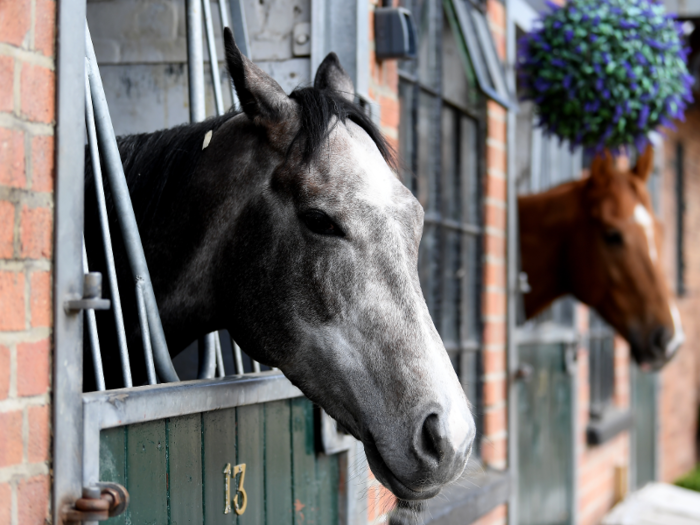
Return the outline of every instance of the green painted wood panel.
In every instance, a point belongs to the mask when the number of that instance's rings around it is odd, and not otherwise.
[[[293,522],[292,501],[292,474],[290,424],[290,400],[285,400],[266,404],[265,409],[265,488],[266,510],[266,525],[288,524]]]
[[[101,433],[100,460],[101,480],[118,482],[126,486],[131,495],[131,507],[123,516],[106,521],[110,525],[211,525],[330,525],[338,522],[340,472],[339,455],[327,456],[316,452],[313,405],[308,399],[295,399],[192,415],[106,430]],[[235,464],[246,463],[245,488],[249,498],[245,515],[224,514],[224,468],[227,463]]]
[[[202,444],[201,417],[198,413],[168,420],[166,424],[168,447],[168,460],[170,523],[174,525],[201,525],[203,513],[202,466]]]
[[[100,479],[106,481],[110,481],[118,483],[126,487],[128,485],[127,481],[126,464],[126,427],[118,427],[102,431],[100,438]],[[120,516],[107,520],[105,523],[109,525],[126,525],[130,508],[125,513]]]
[[[225,480],[223,472],[227,463],[235,466],[236,456],[236,409],[225,409],[202,414],[203,465],[204,493],[204,525],[230,525],[236,523],[236,513],[224,514],[225,502]]]
[[[318,525],[319,495],[319,489],[316,476],[316,459],[314,437],[314,423],[313,405],[303,398],[290,400],[292,415],[292,454],[294,510],[294,525]]]
[[[237,408],[238,440],[237,456],[236,463],[246,463],[246,475],[244,487],[248,497],[248,503],[245,513],[238,518],[238,525],[259,525],[264,523],[265,517],[264,453],[264,405],[251,405]]]
[[[128,440],[128,447],[126,453],[126,460],[128,476],[127,488],[130,494],[131,518],[131,523],[135,525],[162,525],[168,522],[168,504],[166,437],[165,420],[161,420],[140,424],[130,425],[127,432]]]

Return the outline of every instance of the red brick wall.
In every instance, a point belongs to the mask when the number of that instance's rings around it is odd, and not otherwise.
[[[55,73],[54,52],[56,3],[52,0],[0,0],[0,523],[4,525],[37,525],[45,523],[49,515],[50,475],[50,399],[52,310],[51,293],[53,233],[54,111]]]
[[[672,481],[692,468],[698,458],[696,440],[698,420],[698,405],[700,401],[700,324],[696,321],[700,307],[700,109],[697,104],[686,113],[686,123],[679,122],[677,131],[666,130],[661,210],[661,218],[664,228],[663,256],[672,289],[675,293],[676,271],[676,213],[675,180],[676,145],[680,139],[684,146],[685,168],[685,191],[686,205],[684,235],[685,243],[685,269],[687,293],[682,297],[676,299],[686,335],[686,341],[673,361],[666,366],[661,376],[660,409],[660,478],[665,481]]]

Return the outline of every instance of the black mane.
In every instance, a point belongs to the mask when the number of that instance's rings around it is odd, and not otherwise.
[[[242,111],[238,110],[194,124],[185,124],[159,131],[117,137],[120,154],[138,225],[150,222],[159,206],[168,187],[173,191],[178,187],[185,186],[196,169],[203,153],[202,146],[203,136],[210,130],[214,131]],[[395,168],[395,156],[391,147],[378,129],[360,106],[349,101],[336,92],[309,87],[295,88],[290,97],[301,106],[301,127],[290,146],[288,154],[298,145],[304,163],[311,163],[329,136],[329,127],[334,118],[343,123],[349,120],[361,127],[371,138],[388,164]],[[89,148],[86,148],[86,187],[93,185]],[[109,213],[113,215],[113,206],[109,189],[106,184],[106,194]]]

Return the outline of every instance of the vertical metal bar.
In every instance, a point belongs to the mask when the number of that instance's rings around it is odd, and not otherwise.
[[[222,350],[221,343],[220,334],[217,334],[216,343],[216,359],[217,371],[218,377],[225,377],[225,370],[223,360]]]
[[[52,524],[63,525],[62,509],[82,496],[82,475],[83,465],[81,452],[83,420],[82,391],[83,369],[83,334],[82,315],[64,311],[63,304],[65,300],[82,295],[83,277],[81,256],[83,213],[84,155],[84,98],[81,94],[84,89],[84,24],[86,8],[86,0],[63,0],[57,4],[56,95],[56,121],[55,138],[56,160],[54,272],[54,286],[53,301],[54,323],[53,330],[55,350],[53,361],[53,481]]]
[[[198,379],[206,379],[215,377],[216,369],[216,339],[218,339],[218,332],[212,332],[199,339],[198,344],[199,362]]]
[[[229,12],[228,0],[219,0],[218,4],[219,6],[220,17],[222,28],[222,33],[224,28],[228,27],[231,28],[231,25],[229,19]],[[233,83],[229,78],[228,82],[231,92],[231,101],[232,99],[231,107],[236,109],[238,103],[237,95]],[[234,30],[234,34],[237,38],[238,35],[236,35]]]
[[[204,90],[203,51],[202,38],[202,23],[201,0],[187,0],[186,26],[187,30],[188,72],[189,88],[190,122],[199,122],[206,118]]]
[[[237,46],[238,46],[242,54],[251,59],[250,43],[247,28],[245,12],[242,0],[231,0],[231,28],[235,37]]]
[[[88,135],[88,143],[90,148],[96,196],[104,250],[112,302],[112,307],[115,323],[116,332],[122,367],[122,373],[125,387],[133,387],[132,378],[124,325],[121,301],[119,292],[106,205],[95,124],[94,113],[88,75],[87,59],[85,65],[86,118],[86,124]]]
[[[252,359],[251,360],[253,367],[253,372],[257,373],[261,371],[260,365],[259,362],[256,361]]]
[[[215,107],[217,116],[223,115],[225,111],[223,101],[217,53],[210,1],[211,0],[202,0],[203,9],[207,42],[210,61],[211,76],[215,100]]]
[[[99,342],[95,312],[93,309],[86,309],[86,319],[88,327],[88,336],[90,344],[92,358],[96,384],[98,392],[106,390],[104,376],[103,367]],[[86,275],[89,271],[89,267],[87,257],[87,252],[83,241],[83,270]]]
[[[102,153],[128,258],[135,281],[142,285],[146,310],[155,359],[155,365],[162,380],[167,381],[179,381],[178,377],[169,354],[151,281],[129,193],[105,95],[88,27],[85,22],[85,44],[89,67],[90,88],[95,112],[97,134],[102,147]]]
[[[244,374],[244,368],[242,358],[241,350],[240,348],[233,339],[231,339],[234,356],[235,366],[236,370],[236,374]]]
[[[148,383],[151,385],[157,384],[153,352],[149,335],[150,331],[149,326],[144,295],[144,287],[142,282],[138,281],[136,285],[136,289],[137,311],[141,330],[144,353],[147,370]]]

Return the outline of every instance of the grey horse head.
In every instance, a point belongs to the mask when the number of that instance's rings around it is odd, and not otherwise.
[[[445,485],[461,475],[471,450],[476,428],[465,395],[429,313],[419,283],[417,268],[418,249],[423,227],[423,209],[387,162],[386,147],[341,108],[353,106],[354,86],[333,53],[324,60],[309,91],[320,93],[327,104],[338,106],[323,125],[321,146],[312,151],[309,142],[320,123],[309,120],[298,101],[287,95],[275,81],[240,53],[229,30],[225,31],[226,59],[244,113],[229,121],[246,120],[259,141],[268,145],[264,159],[251,154],[247,161],[260,163],[239,216],[229,249],[245,269],[235,283],[236,319],[226,323],[243,349],[254,358],[281,369],[289,379],[363,443],[371,468],[379,480],[401,499],[414,500],[431,498]],[[224,125],[209,147],[227,138]]]

